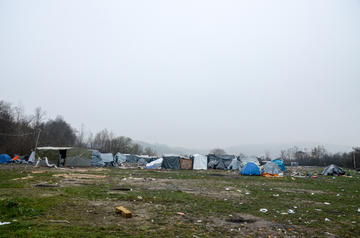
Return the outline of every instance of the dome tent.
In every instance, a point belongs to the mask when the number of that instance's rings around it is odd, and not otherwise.
[[[7,154],[0,154],[0,164],[10,163],[11,161],[11,157]]]
[[[249,162],[241,169],[240,174],[242,175],[246,175],[250,176],[255,175],[260,176],[260,170],[258,166],[254,163],[253,162]]]
[[[283,161],[279,158],[272,161],[272,162],[278,165],[283,172],[284,170],[285,172],[286,168]]]
[[[333,164],[331,164],[331,165],[327,167],[323,170],[322,175],[328,175],[332,176],[336,175],[341,176],[339,175],[344,175],[345,173],[342,168],[339,167]]]
[[[282,176],[283,174],[282,170],[281,169],[276,163],[272,162],[268,162],[262,167],[261,172],[262,175],[265,174],[278,176]]]

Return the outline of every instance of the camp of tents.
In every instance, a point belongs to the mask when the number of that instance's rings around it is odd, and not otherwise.
[[[147,169],[196,170],[205,170],[210,169],[239,171],[240,175],[247,176],[283,177],[286,168],[284,163],[280,158],[270,161],[260,162],[258,158],[254,157],[237,157],[233,155],[219,155],[211,154],[207,155],[195,154],[190,156],[186,156],[170,154],[166,154],[161,157],[143,155],[139,155],[116,153],[115,156],[111,153],[102,153],[97,150],[93,150],[73,147],[39,147],[27,157],[17,155],[12,158],[6,154],[0,154],[0,164],[13,163],[22,163],[35,164],[36,166],[63,167],[77,167],[100,166],[120,166],[129,165],[126,167],[141,167]],[[322,175],[340,176],[346,174],[341,168],[335,165],[330,165],[323,170]]]

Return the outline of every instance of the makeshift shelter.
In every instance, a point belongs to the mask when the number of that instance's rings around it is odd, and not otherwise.
[[[102,161],[101,157],[101,153],[97,150],[92,150],[92,156],[91,165],[94,166],[103,166],[106,164]]]
[[[220,169],[224,170],[227,169],[235,157],[234,155],[221,155],[209,154],[208,157],[208,168],[216,169]]]
[[[186,170],[192,170],[193,166],[193,161],[192,159],[180,157],[179,160],[180,164],[180,168]]]
[[[157,169],[161,168],[162,162],[163,162],[163,158],[159,158],[159,159],[153,161],[147,164],[146,164],[145,168],[148,169]]]
[[[126,162],[129,163],[137,163],[139,159],[140,158],[136,155],[135,155],[130,154],[126,155]]]
[[[163,158],[162,166],[160,166],[164,169],[180,169],[180,156],[176,155],[164,155]]]
[[[283,173],[281,169],[276,163],[269,161],[261,168],[261,175],[279,176],[283,176]]]
[[[286,168],[283,161],[279,158],[280,159],[276,159],[272,161],[274,163],[278,165],[283,172],[284,170],[285,172]]]
[[[127,156],[128,155],[124,154],[117,152],[119,153],[116,153],[114,160],[115,162],[119,164],[124,163],[126,162]]]
[[[336,175],[338,176],[345,175],[345,173],[342,168],[338,167],[337,165],[331,164],[331,165],[327,167],[323,170],[322,175],[328,175],[332,176]]]
[[[258,158],[254,157],[246,157],[244,158],[239,158],[240,164],[239,163],[240,168],[244,167],[248,162],[251,162],[257,165],[258,166],[260,166],[260,162],[259,162]]]
[[[230,170],[239,170],[240,166],[240,162],[236,157],[235,160],[234,158],[228,168]]]
[[[241,175],[252,176],[257,175],[255,176],[260,176],[260,170],[258,166],[254,163],[253,162],[249,162],[244,166],[243,166],[240,172]]]
[[[82,148],[70,147],[38,147],[36,150],[36,156],[42,158],[47,157],[50,164],[55,164],[59,167],[60,166],[83,167],[91,166],[92,156],[92,151],[87,149]],[[39,165],[43,165],[42,163]]]
[[[193,170],[207,170],[207,157],[203,155],[197,154],[195,154],[192,156],[193,160]]]
[[[10,163],[12,159],[8,154],[0,154],[0,164],[3,164]]]
[[[140,155],[136,157],[140,158],[138,159],[142,159],[144,160],[148,163],[149,163],[158,159],[158,157],[154,156],[144,155]]]

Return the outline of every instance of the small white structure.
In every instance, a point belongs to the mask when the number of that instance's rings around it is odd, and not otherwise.
[[[148,169],[157,169],[161,168],[162,162],[163,162],[163,158],[160,158],[158,159],[147,164],[146,164],[145,168]]]
[[[193,157],[193,170],[207,170],[207,156],[198,154],[194,154]]]

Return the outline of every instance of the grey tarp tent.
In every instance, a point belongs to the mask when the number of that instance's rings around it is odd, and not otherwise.
[[[243,167],[248,163],[251,162],[257,165],[258,166],[260,166],[260,162],[259,162],[258,158],[254,157],[246,157],[244,158],[239,158],[240,164],[239,166],[242,168]]]
[[[341,176],[339,175],[344,175],[345,173],[342,168],[338,167],[337,165],[331,164],[331,165],[327,167],[323,170],[322,175],[328,175],[332,176],[336,175]]]
[[[176,155],[164,155],[163,158],[162,166],[160,166],[164,169],[180,169],[180,156]]]
[[[283,175],[283,173],[281,169],[276,163],[270,161],[266,163],[261,169],[261,174],[267,173],[268,174],[279,175]]]
[[[235,157],[234,155],[219,155],[209,154],[208,157],[208,168],[216,169],[220,169],[224,170],[227,169]]]

